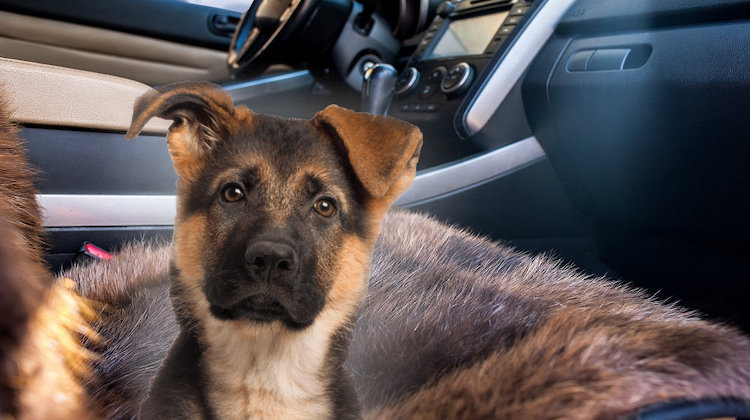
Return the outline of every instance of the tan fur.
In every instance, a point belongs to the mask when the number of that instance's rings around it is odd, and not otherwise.
[[[208,150],[236,127],[225,123],[232,122],[249,125],[254,114],[246,108],[239,109],[236,113],[231,97],[211,83],[203,82],[184,82],[155,88],[138,98],[135,104],[131,126],[126,135],[128,139],[134,138],[152,117],[157,116],[174,121],[167,135],[167,145],[177,173],[183,180],[193,180],[201,166],[201,154]],[[211,111],[203,115],[196,115],[176,105],[181,103],[190,103],[201,106],[204,111]]]
[[[419,156],[417,155],[411,158],[399,175],[395,180],[393,184],[380,200],[369,200],[366,205],[371,218],[378,222],[373,224],[376,228],[373,238],[376,238],[380,230],[380,222],[397,198],[407,190],[411,185],[416,175],[416,169]],[[416,153],[420,152],[418,148]]]
[[[38,310],[29,326],[29,332],[20,348],[16,359],[19,367],[18,375],[16,379],[18,388],[24,390],[19,397],[19,419],[93,419],[99,417],[89,400],[88,394],[83,384],[92,380],[90,371],[95,355],[84,349],[81,343],[82,336],[95,341],[96,337],[88,325],[95,318],[95,313],[86,301],[80,298],[72,289],[72,281],[63,278],[59,283],[54,284],[47,294],[46,301]]]
[[[360,113],[355,113],[340,107],[333,105],[316,114],[314,121],[317,126],[325,130],[325,126],[332,127],[346,147],[350,163],[367,191],[374,197],[379,198],[385,195],[400,175],[400,170],[405,167],[414,155],[418,156],[422,142],[422,134],[418,129],[409,123],[382,116]]]
[[[88,302],[78,296],[73,290],[71,280],[64,279],[53,283],[47,290],[40,290],[39,301],[25,326],[25,333],[15,350],[8,354],[3,362],[8,366],[8,377],[3,379],[13,392],[14,407],[12,412],[17,419],[81,419],[96,418],[95,406],[91,405],[83,383],[93,380],[90,367],[95,356],[83,348],[82,340],[94,340],[95,336],[88,324],[96,317]],[[16,260],[12,262],[12,269],[25,277],[28,286],[33,289],[38,282],[44,284],[50,282],[50,275],[32,258],[27,258],[24,251],[15,256]],[[25,249],[20,247],[23,242],[19,232],[8,229],[3,231],[3,245],[17,247],[16,251]],[[26,305],[24,301],[16,301],[15,305]]]
[[[23,146],[23,141],[17,136],[18,128],[10,122],[12,106],[5,103],[2,85],[0,85],[0,196],[8,206],[3,212],[7,222],[19,229],[22,234],[23,248],[29,251],[26,255],[40,265],[44,265],[43,253],[44,245],[44,231],[41,219],[41,212],[35,196],[37,192],[33,182],[36,172],[27,161],[27,153]]]
[[[96,407],[90,402],[83,383],[93,380],[90,367],[95,356],[84,349],[83,340],[95,340],[95,335],[89,327],[95,313],[86,301],[73,292],[70,280],[54,281],[46,266],[43,256],[43,229],[41,213],[35,196],[37,192],[33,184],[34,171],[26,160],[26,153],[17,134],[17,128],[10,123],[10,113],[0,88],[0,236],[2,240],[0,247],[0,310],[2,318],[0,329],[0,411],[5,416],[12,416],[18,419],[85,419],[97,417]]]
[[[337,260],[339,264],[336,270],[336,278],[329,294],[326,312],[331,312],[344,319],[348,319],[355,311],[360,299],[366,290],[367,277],[372,249],[359,238],[351,236],[344,240],[341,254]]]

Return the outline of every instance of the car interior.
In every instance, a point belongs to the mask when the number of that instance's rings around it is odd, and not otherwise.
[[[207,80],[222,85],[236,102],[257,112],[306,119],[329,104],[386,114],[418,125],[425,137],[416,180],[398,204],[532,253],[549,253],[591,275],[608,277],[646,290],[657,298],[678,303],[750,333],[750,176],[750,1],[720,0],[647,1],[587,0],[321,0],[245,1],[231,9],[217,3],[170,0],[38,0],[0,0],[0,83],[5,85],[34,164],[39,170],[40,194],[50,241],[49,262],[57,272],[82,257],[85,242],[113,252],[130,240],[171,237],[177,177],[163,143],[168,121],[152,121],[135,142],[124,141],[135,98],[152,86],[184,80]]]

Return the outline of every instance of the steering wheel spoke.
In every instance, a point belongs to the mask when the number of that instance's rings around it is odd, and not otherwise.
[[[295,16],[295,13],[306,0],[255,0],[241,18],[231,42],[228,57],[228,65],[231,71],[236,73],[258,64],[259,60],[279,38],[283,38],[283,32],[293,20],[302,22],[305,17]]]

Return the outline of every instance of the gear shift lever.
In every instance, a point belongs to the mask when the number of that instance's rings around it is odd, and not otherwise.
[[[381,64],[376,64],[365,71],[363,79],[362,96],[362,111],[377,115],[386,115],[393,99],[395,86],[398,78],[398,74],[392,65],[379,63]]]

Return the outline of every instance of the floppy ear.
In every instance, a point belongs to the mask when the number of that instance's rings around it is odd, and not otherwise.
[[[135,101],[131,125],[126,135],[126,139],[131,139],[138,135],[147,122],[153,117],[173,120],[167,135],[168,148],[179,176],[189,176],[200,156],[227,135],[226,121],[234,114],[234,107],[231,97],[218,86],[207,82],[180,82],[154,88],[141,96]]]
[[[418,128],[409,123],[390,117],[356,112],[332,105],[315,115],[313,121],[338,138],[346,151],[350,163],[358,179],[369,195],[375,198],[384,198],[387,194],[394,200],[410,186],[413,179],[422,144],[422,135]]]

